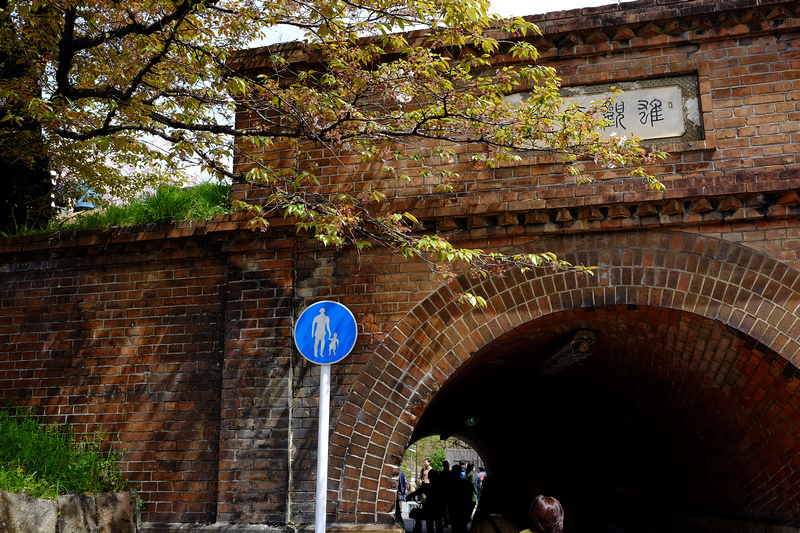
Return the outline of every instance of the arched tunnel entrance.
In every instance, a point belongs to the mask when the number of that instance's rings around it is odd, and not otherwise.
[[[533,276],[516,273],[486,280],[459,277],[459,290],[471,290],[487,298],[485,309],[464,309],[447,288],[432,294],[403,317],[373,353],[349,392],[333,434],[331,471],[338,483],[329,493],[338,500],[331,517],[343,523],[393,523],[397,478],[404,450],[418,438],[439,434],[458,438],[478,449],[490,472],[504,477],[518,503],[512,512],[519,517],[534,494],[545,490],[564,500],[581,532],[607,504],[611,482],[636,483],[643,507],[665,512],[688,526],[673,530],[699,532],[737,529],[736,521],[769,523],[796,528],[800,518],[800,336],[800,270],[744,246],[709,237],[665,230],[565,236],[533,244],[523,251],[552,250],[574,264],[598,265],[598,275],[588,278],[556,271]],[[590,356],[554,375],[544,374],[540,365],[569,342],[582,329],[597,337]]]
[[[686,311],[634,305],[579,309],[547,315],[511,331],[487,345],[459,367],[432,398],[414,429],[412,441],[432,434],[459,438],[478,450],[497,486],[503,489],[504,514],[509,515],[523,528],[528,505],[537,494],[555,495],[564,505],[569,517],[568,531],[590,531],[597,519],[624,508],[629,520],[635,511],[670,521],[678,514],[789,519],[795,511],[798,477],[790,474],[796,468],[796,429],[792,420],[779,417],[797,403],[797,379],[787,374],[785,361],[759,343],[720,323]],[[590,339],[584,347],[570,346],[577,332]],[[567,362],[559,369],[552,369],[553,357]]]

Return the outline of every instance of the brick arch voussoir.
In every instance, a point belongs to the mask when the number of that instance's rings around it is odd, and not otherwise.
[[[432,396],[464,361],[497,338],[537,318],[581,308],[615,305],[659,307],[686,311],[725,324],[760,343],[797,367],[800,359],[800,338],[791,331],[800,331],[800,271],[758,251],[713,237],[674,231],[656,230],[561,236],[533,243],[517,251],[533,252],[552,251],[572,263],[598,266],[594,277],[571,272],[509,273],[506,277],[481,280],[463,276],[457,279],[458,290],[483,295],[488,306],[474,310],[459,305],[450,289],[442,287],[416,306],[395,326],[358,377],[344,405],[333,432],[330,456],[339,458],[331,464],[331,479],[340,481],[332,496],[339,502],[333,518],[340,522],[391,522],[395,496],[394,485],[402,457],[418,420]]]
[[[466,350],[451,341],[465,338],[476,322],[463,323],[463,311],[448,288],[441,288],[419,304],[398,323],[375,351],[354,385],[341,411],[332,435],[330,453],[330,479],[339,479],[339,485],[330,497],[338,502],[333,519],[345,523],[383,523],[391,521],[395,493],[392,485],[399,471],[398,466],[409,442],[415,425],[427,402],[446,379],[474,349],[471,344]],[[441,332],[452,330],[447,336]]]

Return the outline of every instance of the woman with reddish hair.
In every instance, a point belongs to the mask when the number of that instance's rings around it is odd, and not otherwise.
[[[532,522],[532,528],[522,533],[563,533],[564,512],[560,503],[557,499],[549,496],[539,495],[534,500],[529,510],[529,517]]]

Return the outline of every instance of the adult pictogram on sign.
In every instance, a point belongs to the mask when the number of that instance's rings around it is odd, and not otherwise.
[[[329,337],[331,335],[330,328],[330,318],[325,315],[325,307],[319,309],[319,314],[314,319],[312,323],[312,334],[315,340],[313,354],[314,358],[321,358],[323,354],[326,332]]]
[[[337,302],[329,301],[322,301],[314,304],[303,311],[297,321],[294,332],[295,344],[302,355],[311,362],[319,364],[331,364],[339,361],[349,354],[355,343],[357,335],[357,327],[354,317],[347,307]]]

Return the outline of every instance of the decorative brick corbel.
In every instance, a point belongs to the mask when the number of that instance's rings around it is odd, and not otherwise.
[[[661,210],[663,214],[671,215],[683,213],[685,209],[683,204],[684,203],[674,199],[667,202],[663,205]]]

